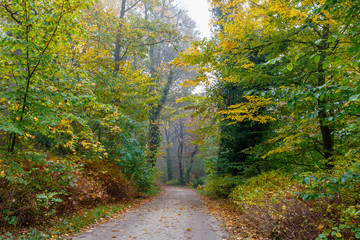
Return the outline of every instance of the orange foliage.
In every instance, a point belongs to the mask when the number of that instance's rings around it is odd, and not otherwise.
[[[90,159],[85,161],[82,159],[68,159],[49,156],[45,157],[39,153],[34,155],[14,156],[0,162],[0,173],[1,171],[0,186],[1,191],[0,198],[0,206],[1,212],[0,225],[9,227],[13,226],[15,227],[23,225],[35,225],[51,217],[72,214],[85,206],[95,206],[101,203],[123,202],[127,202],[132,199],[134,192],[133,186],[126,180],[121,171],[120,167],[105,160],[97,159]]]

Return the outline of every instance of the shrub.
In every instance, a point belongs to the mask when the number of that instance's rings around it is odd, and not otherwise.
[[[173,180],[167,181],[166,180],[165,185],[175,186],[179,186],[180,185],[179,180],[175,179]]]
[[[205,186],[205,191],[210,195],[215,197],[224,198],[228,197],[229,195],[236,186],[240,181],[240,179],[231,175],[219,176],[215,175],[213,176],[209,176]]]
[[[57,210],[59,214],[63,215],[70,214],[79,209],[80,207],[85,205],[90,207],[100,203],[104,203],[108,199],[108,195],[104,190],[101,184],[92,177],[87,175],[82,171],[76,171],[72,174],[74,174],[75,181],[69,186],[68,186],[65,191],[67,193],[62,195],[63,202],[59,206]]]
[[[97,159],[89,159],[85,161],[76,157],[60,158],[37,153],[25,153],[23,154],[2,156],[0,162],[0,226],[15,227],[22,225],[33,225],[42,222],[55,215],[63,215],[70,214],[77,210],[82,206],[94,206],[100,203],[111,202],[128,201],[133,195],[133,187],[123,174],[120,167],[105,160]]]
[[[85,162],[84,165],[84,170],[87,176],[94,179],[98,183],[100,184],[107,194],[108,202],[114,202],[123,201],[125,202],[131,199],[134,193],[134,189],[132,184],[125,178],[121,168],[117,165],[105,160],[99,159],[93,159]]]
[[[56,209],[62,201],[61,195],[65,193],[65,189],[74,179],[71,172],[75,171],[75,167],[71,164],[65,162],[55,158],[54,159],[46,158],[45,154],[27,152],[23,154],[2,156],[3,159],[0,163],[0,203],[1,215],[0,224],[20,225],[27,224],[42,219],[47,218],[56,213]]]
[[[150,167],[148,162],[142,150],[138,146],[126,145],[126,148],[122,149],[120,153],[121,157],[113,159],[113,163],[121,168],[122,171],[129,180],[134,183],[137,191],[142,192],[146,192],[152,188],[155,184],[158,173],[156,172],[155,168]]]
[[[360,164],[356,164],[352,166],[346,167],[346,170],[336,168],[332,174],[320,174],[304,177],[303,182],[306,188],[307,189],[298,195],[304,200],[320,200],[327,203],[327,212],[332,216],[329,218],[324,220],[325,224],[323,232],[319,235],[318,239],[326,239],[329,237],[334,237],[338,239],[360,239]]]
[[[235,203],[243,214],[248,224],[260,233],[267,238],[278,239],[315,239],[321,231],[322,223],[326,213],[326,209],[323,204],[318,205],[319,202],[306,202],[296,198],[295,192],[302,191],[304,187],[296,181],[292,181],[290,177],[281,173],[280,171],[271,171],[249,179],[244,183],[236,187],[230,195],[231,200]]]

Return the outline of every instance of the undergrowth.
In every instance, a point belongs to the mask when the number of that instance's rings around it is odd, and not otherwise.
[[[232,220],[231,225],[244,224],[265,239],[295,239],[304,240],[315,239],[342,240],[360,239],[360,164],[351,167],[337,168],[331,173],[321,172],[297,174],[292,174],[279,170],[267,172],[245,180],[234,188],[230,190],[229,199],[235,205],[241,216],[237,221]],[[226,197],[229,188],[220,189],[223,185],[230,186],[232,176],[228,176],[221,181],[209,181],[205,189],[199,191],[213,197]]]
[[[107,219],[112,217],[116,214],[120,212],[125,208],[129,207],[129,204],[113,204],[111,205],[99,205],[91,209],[84,209],[77,212],[72,216],[64,218],[55,218],[51,220],[50,225],[46,228],[40,226],[24,229],[25,233],[19,234],[15,234],[8,232],[0,236],[0,240],[15,239],[25,239],[29,240],[46,239],[57,239],[63,236],[69,236],[70,234],[78,232],[88,226],[96,223],[100,221],[104,222]]]
[[[152,179],[139,179],[140,185],[135,184],[134,175],[125,174],[122,168],[116,161],[106,160],[94,157],[86,159],[76,156],[59,157],[40,153],[27,152],[20,154],[0,156],[0,236],[5,239],[43,239],[52,238],[66,232],[74,232],[93,222],[97,219],[108,217],[112,214],[119,211],[130,202],[134,202],[134,198],[147,197],[158,193],[160,189],[151,187]],[[139,193],[139,189],[144,190]],[[45,230],[51,228],[51,231]]]

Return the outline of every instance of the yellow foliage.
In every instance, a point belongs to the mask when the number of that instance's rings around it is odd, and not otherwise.
[[[235,122],[241,122],[247,120],[254,121],[262,123],[266,123],[270,121],[276,120],[272,116],[266,115],[261,115],[261,109],[268,108],[272,105],[274,105],[274,103],[271,99],[267,98],[263,98],[256,96],[243,96],[247,101],[233,105],[229,106],[227,110],[220,111],[218,114],[224,114],[226,117],[223,119],[229,119]]]

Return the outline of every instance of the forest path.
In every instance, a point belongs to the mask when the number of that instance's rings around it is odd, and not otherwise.
[[[191,190],[186,188],[168,186],[164,188],[164,193],[136,209],[131,210],[119,218],[96,227],[83,234],[73,237],[72,240],[83,240],[87,239],[92,240],[121,239],[156,240],[185,240],[189,239],[198,240],[217,240],[228,239],[228,235],[220,226],[219,222],[206,213],[206,206],[197,193]]]

